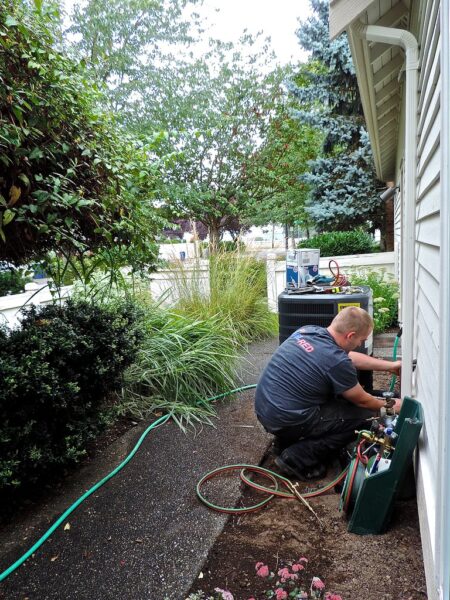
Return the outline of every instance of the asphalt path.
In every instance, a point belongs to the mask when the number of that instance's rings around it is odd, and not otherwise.
[[[253,410],[254,390],[248,390],[218,403],[218,418],[214,427],[205,426],[200,430],[183,433],[172,421],[151,431],[133,460],[112,479],[84,502],[34,555],[0,584],[0,600],[145,600],[184,600],[194,580],[198,577],[209,550],[222,530],[228,516],[211,511],[198,501],[195,491],[196,483],[203,474],[223,465],[239,463],[259,464],[266,451],[271,439],[256,421]],[[109,472],[128,455],[148,423],[138,425],[117,440],[96,459],[67,480],[60,490],[26,515],[0,531],[0,573],[20,557],[78,497]],[[261,371],[277,346],[277,339],[250,345],[248,355],[241,364],[239,385],[256,383]],[[225,478],[207,485],[205,491],[214,500],[233,507],[239,500],[241,487],[236,478]]]

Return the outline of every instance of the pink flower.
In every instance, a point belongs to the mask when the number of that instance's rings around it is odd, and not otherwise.
[[[215,591],[221,594],[222,598],[222,600],[234,600],[234,598],[231,592],[224,590],[220,588],[215,588]]]
[[[327,593],[325,599],[326,600],[342,600],[342,598],[340,595],[332,593]]]
[[[281,583],[283,583],[290,580],[296,580],[298,579],[298,575],[294,573],[290,573],[289,568],[286,567],[279,570],[278,573],[281,579]]]
[[[303,557],[299,558],[298,562],[303,562],[307,563],[309,562],[307,558],[306,557]]]
[[[311,585],[311,588],[314,589],[323,590],[325,586],[325,585],[320,578],[316,577],[313,577]]]
[[[263,566],[264,563],[262,562],[257,562],[255,566],[256,571],[257,570],[262,566]]]
[[[268,577],[269,573],[269,569],[267,565],[261,565],[257,570],[256,575],[263,578]]]
[[[254,599],[256,598],[252,597],[247,600],[256,600]]]
[[[292,566],[292,571],[296,573],[302,570],[304,570],[305,567],[302,564],[298,563],[294,563]]]
[[[275,596],[276,600],[285,600],[287,597],[287,592],[285,591],[281,588],[277,588],[275,591]]]
[[[290,574],[289,569],[285,567],[286,568],[283,568],[278,571],[278,575],[281,579],[282,584],[290,579]]]

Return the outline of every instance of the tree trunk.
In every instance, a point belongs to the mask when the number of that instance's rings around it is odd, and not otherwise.
[[[216,254],[219,248],[220,234],[219,221],[214,221],[209,223],[209,249],[211,254]]]
[[[293,249],[297,248],[296,247],[295,240],[295,227],[293,226],[291,226],[290,229],[292,248]]]
[[[275,233],[275,223],[272,223],[272,233],[271,248],[274,249]]]
[[[190,221],[192,230],[194,247],[194,255],[195,259],[199,259],[199,243],[197,230],[196,223],[195,219]]]
[[[289,226],[286,222],[285,224],[285,249],[288,250],[289,248]]]

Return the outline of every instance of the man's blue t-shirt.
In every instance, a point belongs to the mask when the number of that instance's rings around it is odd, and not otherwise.
[[[304,326],[292,334],[277,350],[264,370],[256,390],[255,409],[259,419],[267,429],[274,432],[285,427],[307,423],[318,411],[320,405],[331,400],[337,395],[354,387],[358,382],[356,369],[348,355],[335,341],[326,328],[315,326]]]

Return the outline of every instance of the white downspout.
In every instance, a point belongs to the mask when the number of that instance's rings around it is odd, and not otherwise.
[[[401,287],[403,336],[402,337],[402,365],[401,388],[403,396],[411,396],[413,392],[412,378],[413,372],[412,364],[413,360],[415,285],[415,229],[416,207],[416,170],[417,126],[417,107],[418,69],[419,65],[418,54],[418,45],[414,35],[407,31],[393,28],[368,25],[358,23],[353,25],[352,29],[362,37],[369,41],[386,44],[400,46],[405,50],[406,60],[405,69],[406,73],[405,94],[405,170],[403,200],[402,263],[402,283]]]

